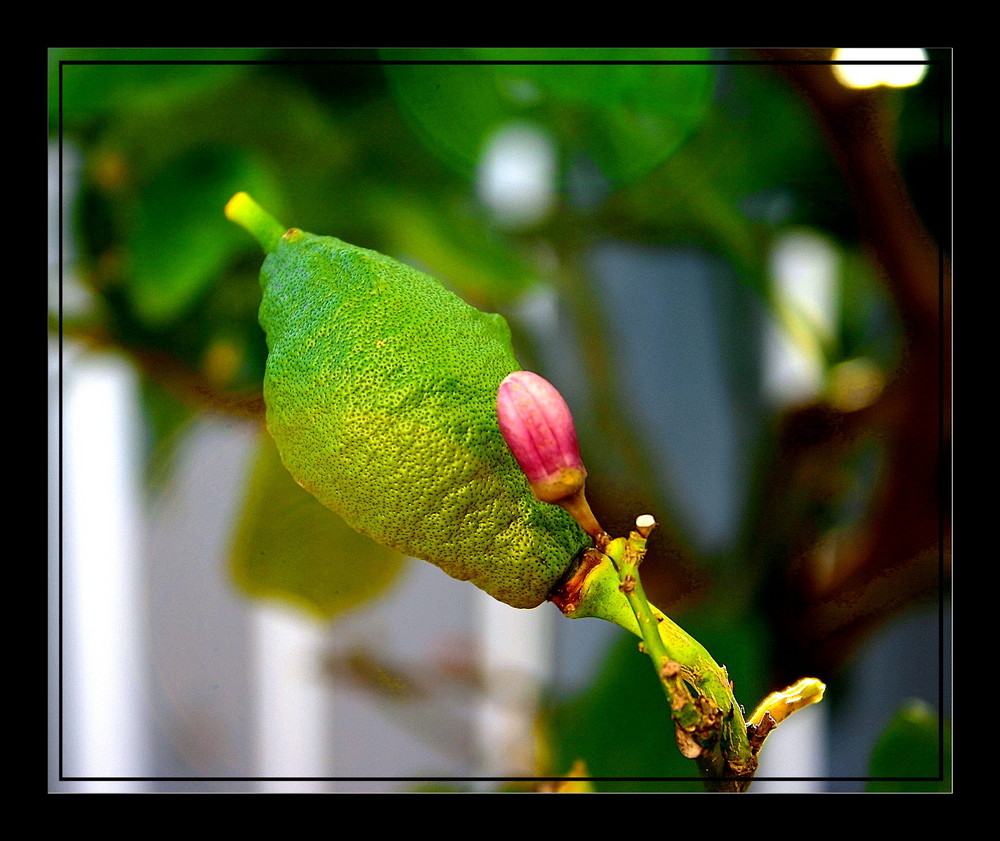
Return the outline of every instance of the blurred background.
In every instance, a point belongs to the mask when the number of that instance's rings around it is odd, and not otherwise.
[[[595,619],[567,620],[551,605],[519,612],[419,561],[399,557],[356,535],[291,482],[262,430],[263,335],[258,325],[260,248],[221,213],[232,194],[245,189],[283,223],[373,248],[429,272],[473,305],[508,318],[521,364],[555,382],[573,409],[588,469],[591,506],[611,534],[624,534],[639,513],[659,520],[643,570],[648,595],[725,664],[748,711],[768,693],[807,675],[827,682],[827,699],[787,720],[765,743],[756,791],[950,791],[950,412],[951,50],[872,52],[688,49],[206,50],[52,49],[49,54],[50,791],[289,791],[538,790],[538,777],[586,776],[595,791],[701,791],[694,764],[678,755],[662,693],[632,637]]]

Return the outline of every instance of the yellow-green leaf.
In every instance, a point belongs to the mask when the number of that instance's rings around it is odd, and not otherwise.
[[[277,599],[296,604],[322,619],[332,619],[383,594],[397,579],[406,559],[401,554],[381,546],[353,530],[341,519],[296,484],[282,464],[270,435],[262,434],[247,490],[244,509],[233,540],[230,561],[231,573],[239,588],[252,597]]]
[[[922,701],[911,701],[898,711],[875,746],[870,761],[868,790],[875,792],[946,792],[951,790],[950,745],[950,728],[947,721],[942,722],[934,711]]]

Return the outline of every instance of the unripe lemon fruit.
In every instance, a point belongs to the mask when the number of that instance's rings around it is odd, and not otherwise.
[[[428,275],[381,254],[336,239],[283,228],[242,193],[228,204],[226,214],[255,234],[267,253],[261,272],[263,297],[259,315],[269,348],[264,384],[267,424],[287,469],[299,484],[361,532],[383,544],[435,564],[454,578],[470,581],[500,601],[522,609],[536,606],[544,600],[589,538],[563,509],[537,501],[500,433],[496,416],[497,389],[504,377],[520,368],[514,356],[509,328],[501,316],[475,310]]]

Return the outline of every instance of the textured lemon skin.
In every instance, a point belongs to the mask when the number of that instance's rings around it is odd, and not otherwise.
[[[359,531],[388,546],[433,563],[456,579],[468,580],[497,599],[515,607],[530,608],[544,601],[577,552],[590,540],[563,509],[536,501],[502,437],[496,420],[495,399],[502,378],[520,368],[514,356],[508,326],[500,315],[481,313],[444,288],[436,279],[376,252],[291,229],[266,258],[260,275],[264,293],[259,316],[269,347],[264,388],[268,426],[288,470],[300,484]]]

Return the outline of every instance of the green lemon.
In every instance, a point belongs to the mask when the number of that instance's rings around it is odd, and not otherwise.
[[[541,603],[589,538],[563,509],[536,500],[500,433],[496,416],[496,393],[502,378],[520,368],[513,352],[509,328],[501,316],[478,311],[444,288],[436,279],[377,252],[295,229],[285,230],[243,193],[227,205],[227,215],[253,233],[267,253],[261,272],[263,297],[259,315],[269,348],[264,387],[268,427],[286,467],[297,482],[356,529],[380,543],[434,563],[452,577],[470,581],[500,601],[527,609]]]

